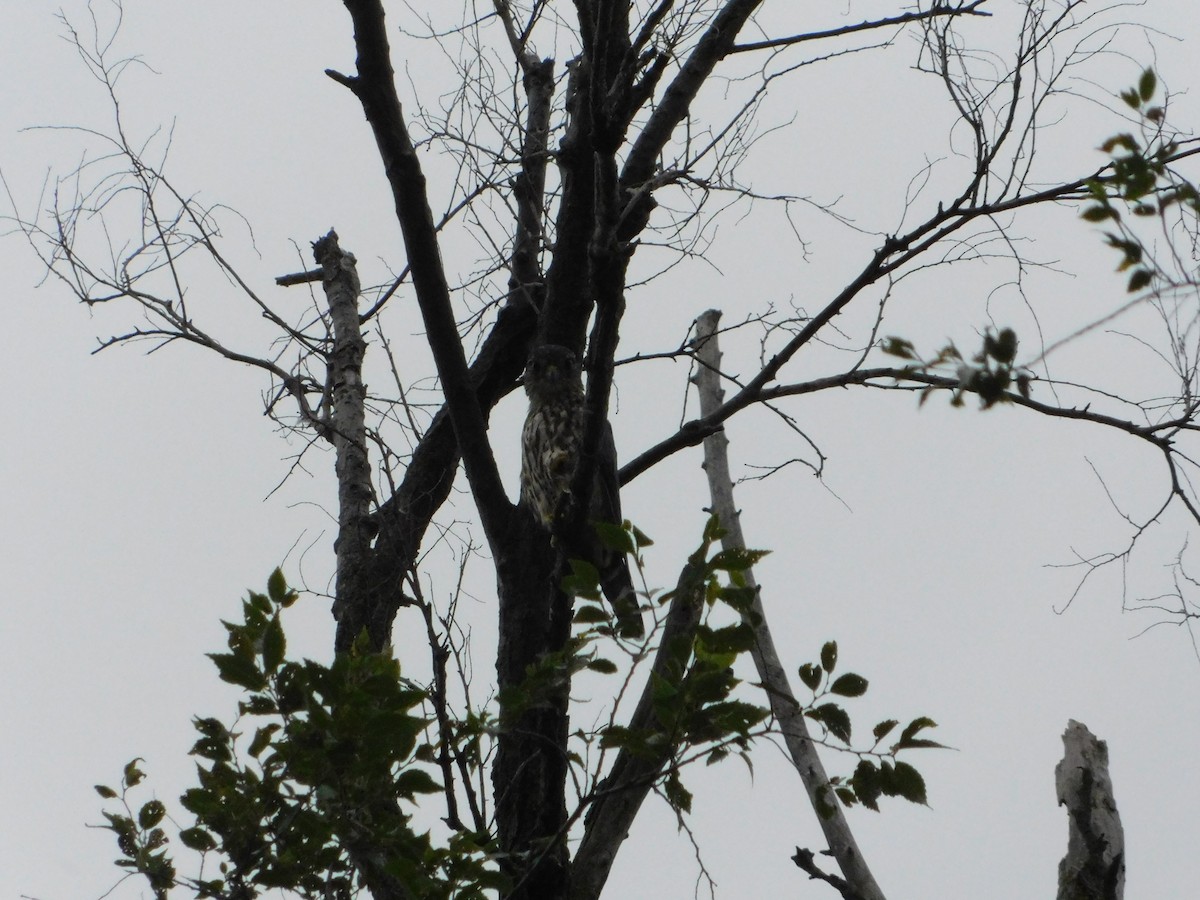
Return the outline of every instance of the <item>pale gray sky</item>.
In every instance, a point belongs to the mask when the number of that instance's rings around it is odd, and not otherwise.
[[[1126,830],[1129,897],[1190,898],[1200,878],[1196,849],[1200,786],[1189,765],[1200,738],[1200,667],[1186,632],[1122,610],[1119,571],[1092,582],[1061,616],[1079,573],[1045,566],[1120,547],[1127,534],[1091,467],[1129,510],[1143,514],[1162,497],[1164,472],[1154,452],[1089,425],[1044,421],[1018,410],[953,410],[937,395],[919,412],[912,396],[837,392],[788,407],[829,458],[825,488],[798,467],[738,489],[748,541],[775,551],[758,572],[777,639],[793,669],[836,637],[844,665],[872,679],[871,693],[850,709],[863,733],[881,718],[929,715],[940,723],[934,737],[958,749],[913,757],[928,782],[931,809],[886,802],[883,813],[851,812],[861,844],[889,897],[1049,898],[1066,841],[1066,815],[1055,806],[1053,771],[1068,718],[1080,719],[1109,744],[1114,786]],[[35,288],[41,271],[24,244],[12,236],[0,242],[6,280],[8,433],[0,463],[4,508],[0,580],[6,598],[0,638],[6,764],[0,768],[0,897],[78,900],[102,896],[118,878],[110,833],[85,829],[101,820],[93,783],[115,783],[126,760],[139,755],[168,806],[189,783],[192,714],[228,717],[236,702],[202,654],[222,648],[221,618],[235,618],[246,587],[260,588],[274,565],[322,589],[331,569],[332,457],[321,454],[269,500],[295,449],[261,416],[261,376],[182,346],[145,356],[132,347],[90,356],[96,339],[134,324],[129,310],[82,309],[53,281]],[[232,217],[225,246],[255,286],[283,307],[305,297],[273,288],[272,277],[308,265],[296,253],[334,224],[373,284],[402,262],[399,238],[373,142],[355,100],[321,72],[354,64],[348,16],[335,0],[182,3],[127,0],[119,54],[140,54],[154,71],[128,71],[122,108],[138,137],[163,123],[174,128],[168,171],[184,191],[237,209],[253,227],[256,254]],[[764,141],[758,175],[795,169],[790,187],[829,201],[867,230],[896,227],[912,174],[947,151],[945,100],[909,69],[915,49],[904,39],[884,55],[820,66],[783,83],[765,117],[800,122]],[[705,307],[722,307],[730,319],[767,302],[814,307],[861,265],[866,242],[812,214],[802,218],[808,263],[770,210],[757,219],[724,218],[708,265],[683,266],[631,298],[628,350],[664,348]],[[800,784],[769,745],[756,752],[754,777],[736,762],[695,774],[692,824],[719,897],[833,897],[830,888],[807,881],[788,859],[796,845],[821,848]],[[52,4],[13,3],[0,39],[0,170],[28,214],[48,168],[69,169],[88,143],[84,134],[18,131],[34,124],[107,128],[112,111],[65,41]],[[1078,276],[1036,274],[1027,287],[1050,339],[1122,302],[1122,285],[1098,236],[1066,210],[1028,223],[1032,254]],[[1013,294],[987,294],[1010,275],[1001,264],[923,277],[903,298],[895,328],[932,349],[949,336],[969,347],[985,309],[1021,328],[1030,322]],[[664,586],[701,531],[706,494],[697,451],[679,455],[629,491],[625,513],[659,541],[650,556],[651,579]],[[698,876],[693,850],[662,801],[651,800],[616,865],[613,896],[689,898]],[[1200,16],[1186,0],[1156,0],[1130,12],[1187,41],[1156,40],[1159,67],[1179,97],[1173,114],[1181,127],[1200,125],[1192,85]],[[663,362],[654,386],[618,383],[617,440],[628,457],[678,423],[684,368]],[[189,298],[232,342],[262,348],[257,316],[212,272],[197,271]],[[1070,176],[1102,162],[1094,147],[1118,125],[1087,108],[1044,140],[1052,170]],[[1132,597],[1156,592],[1187,531],[1175,516],[1152,532],[1128,579]],[[1153,373],[1151,357],[1103,336],[1070,349],[1059,361],[1097,375]],[[760,416],[729,426],[735,468],[779,459],[787,433]],[[295,651],[324,659],[333,635],[326,601],[313,599],[296,608],[289,629]],[[895,8],[885,3],[811,5],[814,26],[842,24]],[[476,631],[486,645],[495,626],[486,560],[473,570]],[[513,485],[521,400],[503,404],[495,432]],[[415,310],[398,304],[390,323],[401,351],[421,371]],[[727,341],[726,366],[747,372],[757,359],[752,341]],[[1120,89],[1137,77],[1137,65],[1113,56],[1103,86]],[[998,0],[987,28],[1015,30],[1014,3]],[[88,24],[85,3],[69,0],[62,8],[81,28]],[[145,897],[142,884],[120,886],[113,898]],[[456,247],[448,263],[463,266],[476,247]],[[830,769],[850,771],[852,760],[827,753]],[[448,592],[454,573],[446,569],[433,589]],[[469,517],[469,502],[459,495],[453,514]]]

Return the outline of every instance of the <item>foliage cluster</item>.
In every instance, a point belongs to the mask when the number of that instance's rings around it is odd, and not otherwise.
[[[1109,225],[1104,237],[1107,243],[1121,254],[1118,272],[1129,271],[1127,291],[1133,294],[1148,288],[1169,286],[1170,277],[1160,262],[1156,261],[1145,240],[1122,214],[1122,207],[1136,219],[1157,220],[1167,236],[1175,226],[1194,236],[1196,217],[1200,210],[1200,191],[1173,166],[1182,153],[1183,138],[1168,128],[1165,105],[1156,101],[1160,83],[1152,67],[1143,72],[1136,85],[1120,93],[1120,97],[1136,116],[1139,132],[1121,132],[1106,140],[1100,149],[1112,157],[1111,170],[1103,176],[1091,179],[1087,185],[1090,203],[1080,214],[1086,221]]]
[[[210,654],[222,680],[245,691],[232,725],[211,717],[196,717],[197,784],[179,798],[195,824],[178,829],[178,843],[202,854],[199,874],[181,878],[169,847],[167,806],[156,798],[136,805],[131,792],[145,780],[137,758],[125,766],[119,790],[98,784],[97,792],[120,807],[103,813],[122,853],[116,864],[143,876],[158,899],[180,885],[205,898],[251,898],[268,889],[284,889],[306,899],[351,897],[357,888],[358,847],[383,860],[383,869],[414,897],[474,898],[508,886],[493,835],[452,827],[446,840],[416,826],[413,814],[423,799],[454,788],[434,776],[447,751],[474,777],[484,762],[486,741],[529,709],[547,701],[563,678],[588,669],[605,676],[620,675],[620,666],[600,654],[602,648],[623,647],[639,660],[655,649],[651,680],[652,714],[576,733],[572,762],[585,783],[592,755],[623,748],[656,763],[654,781],[680,816],[690,811],[692,795],[682,779],[685,766],[703,759],[709,766],[735,753],[749,765],[752,743],[772,732],[768,709],[737,696],[736,664],[755,644],[753,591],[745,575],[764,552],[714,548],[724,533],[712,516],[674,591],[643,594],[652,609],[667,611],[692,602],[700,615],[689,633],[656,628],[646,645],[621,638],[602,600],[595,567],[576,559],[563,587],[579,601],[574,635],[562,652],[545,656],[498,702],[504,718],[485,713],[455,718],[448,730],[434,729],[432,690],[407,680],[393,655],[368,651],[365,635],[354,653],[337,655],[331,665],[289,659],[282,613],[298,599],[278,569],[269,577],[266,593],[251,592],[243,604],[243,622],[227,622],[228,652]],[[849,672],[830,680],[837,663],[837,644],[827,642],[818,662],[801,666],[798,677],[814,692],[804,714],[822,726],[837,746],[860,757],[853,773],[832,779],[833,795],[844,804],[877,809],[881,794],[925,803],[924,780],[912,765],[894,759],[903,750],[941,746],[914,736],[935,723],[923,716],[911,722],[891,747],[880,746],[898,721],[876,724],[871,747],[853,751],[851,716],[830,697],[855,698],[867,692],[867,679]],[[632,553],[639,570],[650,539],[627,523],[602,535],[614,547]],[[594,780],[577,817],[606,786]]]

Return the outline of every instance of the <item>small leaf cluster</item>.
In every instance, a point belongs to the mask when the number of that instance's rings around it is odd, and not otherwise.
[[[768,551],[732,548],[712,552],[712,546],[725,535],[715,514],[707,521],[700,546],[688,557],[692,580],[703,584],[704,614],[691,637],[689,663],[680,679],[670,671],[654,675],[654,709],[657,718],[674,741],[676,764],[691,750],[711,766],[735,753],[750,767],[749,751],[757,729],[769,716],[768,708],[738,698],[733,694],[742,681],[734,675],[734,663],[754,646],[753,611],[755,592],[747,583],[746,574]],[[679,812],[690,812],[692,795],[681,782],[679,764],[671,765],[663,790],[669,802]],[[714,614],[723,608],[737,612],[738,620],[733,624],[713,624],[722,617]],[[669,593],[663,602],[673,599]]]
[[[927,717],[918,717],[905,726],[898,740],[884,748],[883,741],[899,724],[899,720],[889,719],[879,723],[872,728],[873,743],[867,751],[854,751],[860,758],[852,775],[830,777],[830,788],[833,796],[849,807],[858,803],[877,812],[879,796],[900,797],[915,803],[926,804],[926,790],[923,778],[915,767],[895,758],[901,751],[922,748],[938,748],[944,745],[916,736],[923,730],[935,726],[935,722]],[[818,662],[806,663],[799,668],[799,679],[815,696],[803,714],[823,728],[827,734],[849,747],[852,740],[852,724],[849,714],[841,704],[827,698],[834,697],[854,698],[864,695],[869,687],[867,679],[855,673],[845,673],[834,676],[838,661],[838,649],[835,640],[822,645]],[[832,798],[822,797],[823,812],[830,815]]]
[[[589,561],[571,558],[569,562],[572,572],[562,580],[561,586],[564,592],[571,594],[577,602],[572,621],[602,636],[622,635],[615,612],[603,601],[599,570]],[[591,523],[602,546],[631,559],[639,575],[644,572],[643,550],[653,545],[653,540],[629,521],[625,520],[620,524],[601,522]],[[604,665],[592,666],[602,672]]]
[[[423,796],[442,790],[429,771],[435,750],[424,738],[428,723],[419,710],[428,693],[404,680],[392,656],[368,652],[364,643],[327,666],[310,660],[289,661],[280,613],[297,599],[277,569],[265,594],[252,593],[243,604],[244,622],[226,623],[229,652],[210,654],[222,680],[245,690],[234,727],[213,718],[195,718],[198,784],[182,795],[180,804],[195,816],[195,825],[179,832],[180,843],[205,855],[216,854],[216,872],[187,882],[199,897],[250,897],[274,887],[308,898],[350,897],[361,884],[361,854],[368,853],[379,871],[421,897],[483,897],[485,888],[500,886],[499,876],[486,861],[487,836],[458,834],[445,846],[435,846],[429,834],[413,828],[409,810]],[[127,859],[145,843],[122,821],[117,841]],[[134,867],[164,891],[172,879],[138,859]]]
[[[1018,337],[1012,328],[1005,327],[997,331],[991,328],[985,329],[980,350],[968,362],[953,342],[948,343],[929,361],[920,357],[911,341],[895,336],[888,337],[880,345],[883,352],[910,361],[907,371],[925,373],[935,373],[939,370],[953,370],[956,385],[952,388],[951,405],[960,408],[964,403],[964,397],[968,392],[979,397],[981,408],[986,410],[1000,403],[1010,402],[1013,387],[1024,398],[1029,399],[1033,374],[1015,363],[1019,344]],[[922,406],[937,386],[922,388],[920,402]]]
[[[619,668],[609,659],[600,655],[597,648],[605,638],[623,637],[615,611],[604,601],[598,568],[586,559],[569,558],[570,572],[560,582],[561,589],[576,601],[572,622],[581,627],[560,650],[542,655],[530,666],[520,684],[504,686],[499,695],[500,720],[481,722],[483,728],[509,727],[528,711],[539,706],[557,703],[563,690],[575,675],[583,671],[591,671],[606,675],[616,674]],[[640,552],[654,542],[627,520],[620,525],[601,522],[592,523],[599,540],[606,546],[632,558],[639,574],[645,565]]]
[[[1128,226],[1122,216],[1121,206],[1138,218],[1163,217],[1173,208],[1183,208],[1194,214],[1200,211],[1200,193],[1194,185],[1176,176],[1170,169],[1171,160],[1180,150],[1180,140],[1165,131],[1165,107],[1152,102],[1159,86],[1155,70],[1147,68],[1136,85],[1120,94],[1121,99],[1143,120],[1140,136],[1127,132],[1116,134],[1103,143],[1099,149],[1112,157],[1108,174],[1087,181],[1089,203],[1080,214],[1085,221],[1096,223],[1111,222],[1115,229],[1104,232],[1106,243],[1122,254],[1117,272],[1129,272],[1126,291],[1134,293],[1150,286],[1159,273],[1146,252],[1145,245]]]
[[[849,806],[859,803],[874,811],[879,811],[878,801],[881,796],[898,797],[923,806],[927,803],[926,785],[923,778],[915,767],[903,761],[892,761],[885,758],[877,762],[869,759],[860,760],[853,775],[843,780],[836,776],[830,779],[834,793],[844,805]]]
[[[806,717],[817,722],[830,734],[848,746],[852,739],[852,726],[849,714],[836,702],[817,702],[830,695],[850,698],[859,697],[866,693],[868,680],[854,673],[845,673],[833,679],[833,673],[837,666],[838,650],[836,641],[828,641],[822,647],[818,662],[801,664],[798,673],[800,680],[814,695],[813,703],[805,712]]]
[[[139,766],[141,759],[133,759],[123,769],[120,791],[104,785],[95,785],[95,791],[106,800],[120,800],[121,812],[103,811],[107,824],[102,827],[114,832],[121,855],[115,862],[117,866],[141,874],[147,881],[156,898],[166,898],[169,890],[176,882],[176,868],[167,848],[168,838],[161,825],[167,813],[164,804],[155,798],[144,802],[135,813],[130,800],[129,792],[144,780],[145,775]]]
[[[724,534],[715,515],[707,521],[701,545],[691,554],[677,588],[658,599],[663,606],[679,602],[697,602],[699,619],[694,628],[676,639],[680,644],[663,648],[667,662],[650,672],[653,724],[643,727],[608,726],[600,731],[601,747],[627,748],[640,755],[665,760],[665,775],[661,786],[668,801],[680,812],[690,811],[691,795],[680,778],[680,769],[687,761],[704,759],[710,766],[735,752],[749,764],[748,752],[756,730],[770,714],[767,709],[734,696],[741,682],[733,673],[734,663],[754,645],[754,630],[750,623],[755,592],[747,585],[745,573],[767,554],[763,551],[735,549],[713,551],[713,546]],[[719,624],[715,611],[722,606],[738,613],[735,624]]]

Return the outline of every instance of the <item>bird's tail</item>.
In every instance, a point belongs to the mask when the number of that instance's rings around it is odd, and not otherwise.
[[[599,555],[599,569],[601,588],[606,599],[613,609],[617,618],[617,631],[623,638],[641,638],[645,636],[645,629],[636,591],[631,576],[627,556],[616,549],[604,545]]]
[[[622,637],[635,638],[645,637],[645,629],[636,591],[631,576],[627,554],[619,547],[609,546],[598,533],[592,536],[599,548],[592,556],[599,571],[602,591],[616,614],[618,632]],[[598,451],[594,486],[590,507],[591,518],[595,521],[612,523],[619,525],[622,521],[616,450],[611,426],[606,421]]]

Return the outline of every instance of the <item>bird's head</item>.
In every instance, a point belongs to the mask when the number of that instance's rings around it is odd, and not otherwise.
[[[524,384],[526,392],[531,398],[536,397],[546,399],[582,388],[578,361],[574,353],[569,349],[560,345],[546,344],[535,348],[530,356],[524,376]]]

